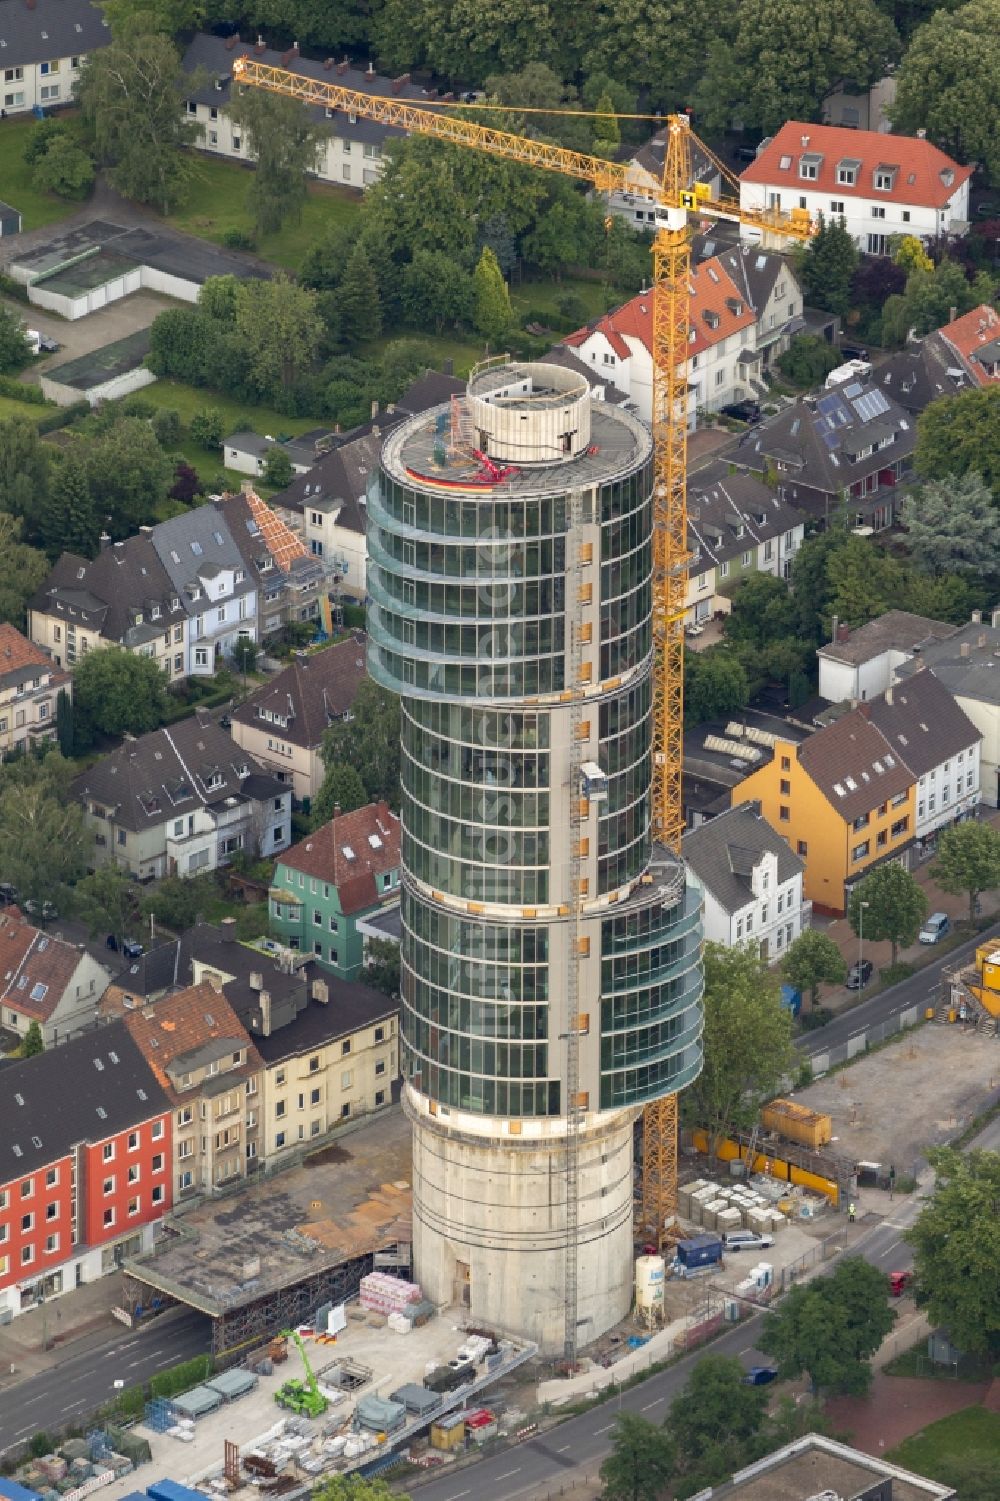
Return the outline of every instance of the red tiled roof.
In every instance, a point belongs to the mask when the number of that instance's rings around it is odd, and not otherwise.
[[[54,683],[68,681],[69,674],[58,670],[51,657],[31,642],[11,625],[3,622],[0,626],[0,684],[8,673],[14,673],[28,667],[42,667],[48,670]]]
[[[829,194],[837,198],[874,198],[900,204],[914,204],[939,209],[945,206],[959,187],[972,175],[973,167],[960,166],[927,139],[791,121],[786,123],[740,176],[741,183],[763,184]],[[860,162],[854,186],[836,181],[838,164],[845,160]],[[804,154],[821,157],[816,178],[805,180],[799,177],[799,160]],[[877,190],[874,185],[875,170],[884,166],[896,169],[891,190]]]
[[[136,1010],[124,1010],[123,1020],[131,1036],[169,1098],[176,1104],[179,1097],[168,1074],[168,1068],[175,1061],[219,1039],[233,1042],[232,1052],[246,1050],[246,1064],[231,1071],[231,1078],[240,1080],[262,1069],[263,1064],[250,1036],[224,994],[209,983],[203,982],[180,991],[170,997]]]
[[[0,1002],[42,1024],[50,1018],[65,993],[80,962],[80,955],[75,947],[32,926],[16,908],[0,915]]]
[[[282,572],[287,573],[294,559],[308,555],[304,544],[266,503],[249,487],[243,492],[252,515],[260,529],[261,536],[276,565]]]
[[[339,890],[341,910],[346,916],[373,905],[379,896],[375,877],[399,868],[400,860],[400,821],[383,800],[334,819],[279,856],[279,864],[333,885]]]
[[[987,345],[995,345],[1000,338],[1000,317],[992,307],[986,304],[981,305],[939,329],[940,337],[962,357],[967,369],[978,383],[985,386],[1000,382],[1000,374],[992,375],[975,357],[978,350]]]

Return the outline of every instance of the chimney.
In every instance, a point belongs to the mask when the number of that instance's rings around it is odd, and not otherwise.
[[[391,87],[391,91],[393,95],[399,95],[410,82],[411,74],[405,73],[392,80]]]
[[[981,632],[977,640],[977,646],[981,649],[986,647],[987,643],[987,636],[985,632]]]
[[[808,148],[810,141],[810,136],[807,134],[803,134],[801,137],[801,144],[803,149]]]
[[[375,71],[373,61],[369,58],[368,66],[366,70],[366,77],[371,78],[375,77]]]
[[[317,979],[313,981],[311,989],[312,999],[323,1005],[329,1004],[329,987],[325,980],[321,979]]]
[[[916,130],[916,137],[921,140],[926,139],[926,128],[921,127]]]
[[[1000,629],[1000,607],[995,607],[991,613],[991,625],[993,629]]]
[[[154,528],[153,526],[148,524],[139,526],[139,533],[143,535],[152,535]]]
[[[957,306],[949,306],[949,313],[948,320],[949,324],[955,322],[957,318]]]
[[[893,687],[891,686],[885,690],[885,701],[888,706],[893,706]]]
[[[324,59],[323,66],[324,71],[331,71],[334,66],[334,61],[332,57],[328,57]]]
[[[851,629],[848,623],[844,622],[838,622],[837,629],[837,643],[844,644],[849,641],[851,634]]]
[[[762,804],[759,799],[749,800],[748,807],[750,812],[758,819],[762,818]]]
[[[262,1035],[266,1037],[271,1035],[272,1021],[271,998],[269,992],[262,990],[260,994],[261,1028]]]
[[[348,57],[345,55],[341,62],[336,65],[336,70],[339,75],[343,75],[348,69],[350,65]]]
[[[266,50],[266,44],[262,35],[258,34],[254,50],[257,55],[263,54]]]
[[[220,921],[219,925],[225,942],[236,942],[236,919],[232,917],[226,917]]]
[[[975,624],[982,624],[982,610],[974,610],[971,615],[971,622]]]
[[[249,977],[249,983],[251,990],[260,992],[263,988],[263,976],[262,972],[252,971]]]
[[[867,720],[870,720],[871,716],[871,706],[869,702],[863,702],[858,705],[859,711],[862,717]]]
[[[378,399],[374,399],[371,404],[371,419],[374,421],[379,412],[380,408]]]
[[[208,983],[216,994],[221,994],[223,989],[223,984],[222,977],[216,973],[209,973],[206,977]]]
[[[333,815],[334,819],[340,818],[342,810],[340,805],[338,801],[334,806]]]
[[[832,618],[831,631],[831,639],[833,643],[838,642],[839,616],[835,613]]]
[[[111,545],[111,536],[106,532],[101,532],[99,540],[99,545],[102,552],[106,550]]]

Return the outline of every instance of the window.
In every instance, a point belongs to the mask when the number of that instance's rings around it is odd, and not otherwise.
[[[127,832],[123,829],[117,829],[117,844],[120,846],[125,846],[127,842]]]
[[[22,1265],[28,1265],[33,1261],[34,1255],[34,1248],[30,1245],[24,1245],[21,1251],[21,1261]]]
[[[313,925],[321,928],[323,924],[323,919],[322,912],[317,909],[313,909]]]
[[[22,1200],[32,1197],[34,1192],[34,1182],[30,1179],[25,1179],[20,1186],[20,1196]]]
[[[837,174],[837,180],[838,184],[852,186],[856,184],[858,168],[860,164],[856,162],[843,161],[838,165]]]
[[[808,853],[808,846],[806,841],[802,840],[797,840],[797,852],[800,857],[806,857]]]
[[[870,813],[865,813],[854,820],[852,827],[855,832],[860,831],[866,827],[870,820]]]
[[[888,842],[888,833],[885,829],[878,831],[877,835],[876,844],[877,848],[884,848]]]
[[[310,1104],[317,1105],[320,1103],[320,1088],[315,1088],[310,1093]]]
[[[779,821],[786,822],[790,821],[790,808],[786,805],[779,805]]]
[[[320,1065],[320,1060],[319,1055],[314,1055],[309,1059],[308,1066],[308,1072],[313,1073],[319,1071]]]
[[[845,211],[845,205],[843,200],[832,200],[830,206],[831,213],[837,215],[844,215]]]
[[[886,211],[884,206],[880,205],[872,205],[871,210],[871,216],[876,219],[884,219],[886,216]]]
[[[780,794],[783,796],[790,796],[790,781],[786,779],[781,779],[779,784],[780,788]]]
[[[140,1169],[138,1163],[128,1167],[127,1181],[130,1186],[138,1182],[140,1177]]]
[[[129,1152],[137,1150],[139,1146],[139,1139],[138,1132],[133,1131],[129,1133],[127,1143]]]
[[[782,915],[784,904],[784,893],[779,891],[777,896],[776,907],[777,915]]]
[[[851,854],[852,861],[855,862],[865,858],[869,853],[870,849],[870,841],[866,840],[853,847]]]
[[[380,1059],[376,1061],[375,1068],[375,1074],[377,1077],[385,1075],[386,1067],[385,1061]]]
[[[193,1175],[191,1170],[185,1170],[180,1173],[178,1177],[178,1189],[182,1192],[191,1187],[193,1183]]]
[[[782,771],[790,771],[790,757],[783,755],[780,762]]]
[[[746,917],[746,931],[748,935],[753,931],[753,913],[748,913]]]
[[[28,1233],[34,1228],[34,1216],[31,1212],[21,1216],[21,1229],[23,1233]]]
[[[286,1103],[283,1099],[276,1102],[275,1111],[276,1118],[280,1119],[286,1116]]]
[[[735,932],[736,940],[738,941],[742,940],[743,934],[743,919],[741,918],[736,919]]]
[[[129,1199],[127,1212],[129,1217],[134,1217],[140,1213],[140,1198],[136,1196]]]
[[[275,1141],[275,1145],[277,1149],[282,1148],[285,1144],[286,1139],[285,1132],[281,1131],[276,1134]]]
[[[341,1088],[348,1091],[352,1086],[352,1072],[348,1070],[341,1073]]]
[[[385,1029],[383,1026],[379,1026],[374,1029],[374,1041],[377,1043],[383,1041],[385,1036]]]
[[[158,1185],[153,1188],[151,1197],[153,1205],[164,1203],[165,1191],[163,1185]]]
[[[115,1211],[113,1206],[104,1210],[103,1215],[103,1224],[105,1228],[113,1227],[115,1220]]]
[[[351,1051],[351,1043],[350,1039],[345,1039],[342,1044],[342,1056],[347,1056]]]
[[[283,1068],[276,1071],[275,1080],[275,1084],[278,1086],[284,1085],[286,1078],[286,1070]]]
[[[163,1120],[158,1120],[153,1123],[151,1131],[151,1136],[153,1140],[157,1140],[162,1139],[164,1133]]]
[[[51,1221],[58,1218],[59,1214],[59,1205],[55,1201],[46,1206],[46,1219]]]
[[[718,388],[724,385],[726,377],[726,372],[724,368],[717,371],[715,375],[715,386]]]
[[[108,1162],[114,1160],[115,1152],[114,1142],[106,1142],[103,1147],[103,1161]]]
[[[340,1114],[342,1119],[349,1118],[351,1107],[349,1102],[342,1105]]]
[[[892,824],[891,829],[891,833],[894,838],[899,837],[908,831],[909,823],[909,818],[906,816]]]
[[[385,1090],[378,1090],[374,1096],[374,1103],[376,1107],[381,1106],[385,1103]]]
[[[881,191],[892,191],[895,175],[895,169],[887,168],[878,168],[875,173],[875,189]]]
[[[103,1192],[104,1196],[108,1196],[114,1193],[116,1179],[112,1176],[103,1180]]]
[[[883,234],[869,233],[867,237],[867,252],[871,255],[881,256],[888,253],[889,245],[889,237]]]

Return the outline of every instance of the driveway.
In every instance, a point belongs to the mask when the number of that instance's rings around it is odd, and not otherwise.
[[[140,291],[84,318],[70,322],[48,311],[7,298],[0,299],[0,303],[24,321],[27,326],[51,337],[62,347],[55,353],[47,355],[24,369],[18,378],[28,383],[35,383],[50,369],[148,327],[160,312],[178,304],[170,298],[146,291]]]

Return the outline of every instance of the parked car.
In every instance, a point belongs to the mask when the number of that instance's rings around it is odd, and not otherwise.
[[[0,904],[5,905],[9,905],[17,903],[19,895],[15,887],[9,883],[4,882],[0,884]]]
[[[50,901],[43,901],[40,908],[33,900],[29,899],[23,903],[23,910],[29,916],[34,917],[41,916],[42,921],[52,921],[58,918],[59,914],[58,910]]]
[[[942,939],[950,930],[950,918],[943,912],[935,912],[928,917],[919,933],[919,941],[923,944],[934,944]]]
[[[743,1378],[743,1384],[756,1386],[768,1384],[777,1378],[778,1373],[776,1368],[769,1366],[751,1366]]]
[[[869,357],[866,349],[860,346],[856,346],[851,344],[842,344],[840,347],[840,352],[845,361],[856,360],[867,362]]]
[[[773,1235],[749,1230],[741,1229],[726,1233],[723,1237],[725,1252],[729,1253],[747,1250],[753,1250],[771,1247],[775,1244]]]
[[[864,960],[860,963],[856,962],[850,967],[846,982],[846,988],[853,990],[864,988],[870,981],[873,971],[873,963],[869,960]]]
[[[39,332],[39,348],[41,352],[50,353],[58,352],[63,346],[49,335]]]
[[[890,1292],[893,1297],[901,1297],[913,1283],[914,1275],[912,1270],[890,1272]]]
[[[725,405],[721,409],[721,414],[736,418],[752,425],[761,421],[761,410],[758,403],[747,400]]]
[[[107,935],[106,944],[107,948],[115,952],[121,951],[125,957],[132,959],[140,958],[144,951],[143,945],[134,939],[126,938],[119,943],[118,936],[112,933]]]

